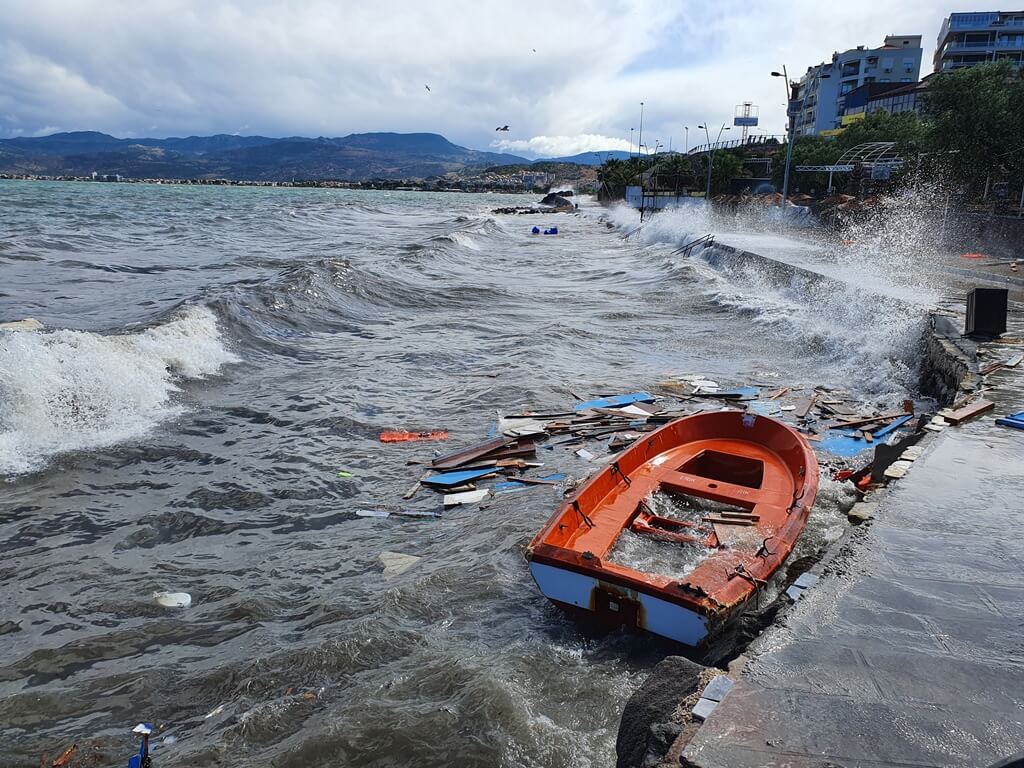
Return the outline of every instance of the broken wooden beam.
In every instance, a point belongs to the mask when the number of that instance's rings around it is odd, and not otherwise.
[[[944,409],[938,412],[947,422],[958,425],[971,419],[981,414],[991,410],[995,407],[995,403],[983,399],[979,399],[956,410]]]
[[[514,442],[514,438],[504,437],[496,437],[496,438],[464,448],[433,460],[432,467],[436,469],[452,469],[466,464],[491,452],[509,445]]]
[[[707,515],[702,518],[704,522],[723,525],[730,525],[751,526],[755,525],[756,521],[750,518],[740,517],[725,517],[717,515]]]
[[[799,402],[796,408],[796,416],[800,418],[806,418],[814,405],[817,398],[815,393],[808,398]]]
[[[830,428],[838,429],[860,427],[877,422],[886,422],[908,415],[903,411],[888,414],[849,420],[835,420],[826,426]]]

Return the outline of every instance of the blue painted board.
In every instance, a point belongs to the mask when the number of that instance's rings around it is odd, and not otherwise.
[[[908,414],[897,419],[887,426],[872,433],[873,436],[876,440],[885,436],[894,431],[913,418],[913,414]]]
[[[1000,417],[995,420],[996,424],[1014,428],[1024,430],[1024,411],[1020,411],[1009,415],[1005,417]]]
[[[854,428],[830,430],[827,437],[818,444],[820,448],[834,455],[850,458],[874,447],[879,439],[884,437],[902,426],[914,416],[910,413],[897,419],[887,426],[873,433],[874,441],[870,443],[859,437],[855,437],[850,433]]]
[[[830,431],[827,437],[818,443],[818,447],[834,455],[847,458],[855,456],[874,447],[874,443],[867,443],[864,439],[851,436],[835,431]]]
[[[655,401],[655,396],[647,392],[638,392],[629,394],[621,395],[579,403],[574,406],[574,411],[580,411],[595,408],[609,408],[620,407],[632,404],[638,402],[650,403]]]
[[[425,485],[440,487],[456,487],[484,476],[495,472],[494,467],[469,470],[463,470],[443,473],[426,478],[421,481]]]

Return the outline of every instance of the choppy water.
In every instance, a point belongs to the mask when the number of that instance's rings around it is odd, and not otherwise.
[[[499,409],[567,406],[573,392],[592,395],[651,386],[666,375],[700,372],[724,382],[843,387],[869,402],[899,401],[912,389],[921,315],[905,306],[884,314],[859,289],[809,285],[725,263],[711,252],[688,259],[671,252],[706,225],[681,212],[627,238],[635,215],[614,211],[610,228],[597,207],[550,219],[490,215],[490,208],[525,202],[508,196],[0,182],[0,321],[32,316],[46,324],[45,332],[0,334],[0,765],[26,765],[77,740],[122,765],[133,745],[126,732],[141,719],[158,724],[157,765],[360,765],[603,766],[612,764],[620,707],[669,646],[621,633],[595,637],[566,619],[538,595],[522,557],[525,546],[559,500],[547,487],[497,496],[488,509],[456,508],[436,519],[360,518],[355,510],[384,504],[439,511],[434,494],[400,500],[419,475],[405,460],[430,456],[431,446],[379,444],[381,429],[448,429],[452,446],[481,439]],[[824,490],[812,524],[819,540],[843,521]],[[385,581],[379,556],[384,550],[421,556],[407,572]],[[193,606],[172,612],[154,605],[155,590],[189,591]],[[540,452],[552,467],[579,475],[583,468],[571,453]],[[558,237],[530,236],[534,223],[558,225]]]

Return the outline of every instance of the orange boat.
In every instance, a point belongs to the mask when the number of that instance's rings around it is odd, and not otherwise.
[[[532,575],[544,595],[569,612],[648,631],[693,646],[701,645],[735,615],[783,563],[803,530],[818,489],[818,465],[813,451],[801,435],[779,420],[738,411],[700,413],[667,424],[630,447],[586,484],[554,514],[526,551]],[[626,564],[623,545],[660,548],[662,553],[685,559],[675,575],[648,573]]]

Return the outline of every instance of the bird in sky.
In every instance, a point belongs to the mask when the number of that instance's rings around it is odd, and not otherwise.
[[[431,90],[429,86],[430,85],[425,84],[425,86],[424,86],[427,91],[430,92]]]
[[[534,48],[531,50],[535,53],[537,52],[535,48]]]
[[[496,127],[495,131],[502,132],[508,132],[509,130],[509,125],[505,125],[500,127]]]

